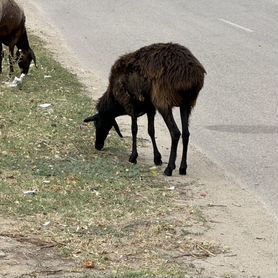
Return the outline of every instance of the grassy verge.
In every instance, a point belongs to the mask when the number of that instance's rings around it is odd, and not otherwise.
[[[189,256],[195,258],[208,256],[219,251],[214,245],[194,239],[188,231],[192,225],[199,225],[201,230],[206,226],[205,220],[190,207],[181,207],[174,204],[177,194],[152,173],[146,165],[132,165],[127,162],[128,154],[126,146],[127,142],[119,138],[112,131],[104,151],[98,153],[94,148],[94,129],[90,127],[80,129],[80,125],[85,117],[92,114],[92,100],[84,94],[84,89],[75,76],[66,70],[49,55],[38,39],[33,37],[32,41],[39,63],[38,69],[32,68],[30,73],[17,88],[9,88],[2,82],[8,80],[4,73],[0,77],[0,195],[1,200],[0,211],[3,216],[21,220],[19,226],[13,231],[32,237],[36,237],[53,244],[62,255],[74,258],[82,265],[83,260],[91,260],[95,262],[96,268],[104,273],[111,273],[135,275],[164,276],[183,275],[190,272],[190,264],[185,260]],[[45,103],[51,103],[50,107],[46,109],[39,106]],[[25,191],[36,191],[33,195]]]

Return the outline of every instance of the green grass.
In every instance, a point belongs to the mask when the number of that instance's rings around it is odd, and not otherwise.
[[[1,82],[7,81],[7,62],[0,80],[0,197],[1,201],[0,212],[2,216],[21,220],[13,232],[39,238],[54,243],[61,255],[68,256],[81,262],[86,259],[94,260],[98,269],[104,273],[116,273],[133,277],[142,276],[143,272],[150,276],[160,276],[185,275],[191,268],[182,260],[173,259],[182,250],[195,250],[197,241],[185,236],[183,228],[192,225],[200,218],[200,213],[196,216],[190,212],[191,208],[181,208],[174,205],[178,193],[168,189],[168,185],[150,171],[150,165],[132,165],[127,162],[129,152],[126,147],[131,142],[119,138],[113,130],[107,141],[104,151],[99,152],[94,149],[94,128],[91,126],[80,128],[83,119],[93,113],[93,103],[75,76],[66,70],[52,58],[37,38],[31,37],[38,62],[38,69],[32,68],[29,75],[24,79],[22,84],[15,88],[9,88]],[[51,103],[51,109],[43,109],[38,106],[44,103]],[[36,195],[32,196],[23,193],[29,190],[36,190]],[[201,256],[209,255],[197,248]],[[177,219],[174,215],[183,215]],[[206,246],[210,251],[213,246]]]

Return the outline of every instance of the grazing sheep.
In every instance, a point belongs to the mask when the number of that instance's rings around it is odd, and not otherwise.
[[[96,107],[98,112],[97,114],[85,119],[84,122],[94,121],[96,132],[95,148],[99,150],[103,148],[105,139],[113,125],[118,133],[122,137],[115,118],[122,115],[130,115],[132,119],[132,137],[133,139],[132,150],[129,161],[135,164],[138,157],[136,139],[138,127],[137,124],[137,118],[146,113],[148,118],[148,132],[153,144],[154,158],[154,162],[157,166],[162,164],[160,152],[158,150],[155,139],[154,118],[157,109],[160,112],[169,130],[171,137],[171,150],[168,165],[163,173],[170,177],[175,168],[175,164],[178,142],[181,134],[175,122],[172,112],[172,107],[180,107],[180,111],[182,126],[182,132],[183,148],[182,159],[179,171],[180,175],[186,175],[187,163],[187,153],[189,137],[189,133],[188,126],[190,113],[195,104],[200,90],[202,89],[206,72],[202,65],[187,48],[178,44],[170,43],[157,43],[141,48],[134,52],[124,55],[117,60],[112,67],[107,90],[99,100]]]
[[[25,23],[25,16],[23,11],[17,4],[14,0],[0,0],[0,73],[2,70],[2,57],[3,59],[2,44],[8,45],[9,49],[9,54],[10,74],[14,71],[13,67],[14,57],[14,51],[15,45],[17,48],[16,59],[21,70],[21,73],[26,74],[28,73],[31,61],[33,60],[36,65],[36,59],[35,55],[33,51],[29,45]]]

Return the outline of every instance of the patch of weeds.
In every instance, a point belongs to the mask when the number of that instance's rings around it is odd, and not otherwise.
[[[190,272],[190,267],[185,262],[186,257],[171,259],[185,248],[197,256],[196,246],[200,247],[207,255],[216,253],[199,241],[194,245],[193,240],[185,235],[182,229],[197,222],[205,223],[206,219],[197,207],[192,214],[192,208],[176,206],[174,201],[179,193],[168,190],[168,185],[163,183],[159,176],[153,176],[146,165],[132,165],[128,163],[127,141],[121,139],[112,131],[104,150],[99,152],[94,149],[94,129],[92,125],[80,128],[83,119],[93,113],[91,99],[84,94],[84,89],[75,76],[66,70],[50,56],[38,39],[32,36],[31,38],[38,61],[38,69],[32,68],[19,87],[10,88],[1,82],[7,80],[4,74],[0,76],[0,194],[1,201],[0,212],[3,216],[23,219],[20,223],[13,228],[17,232],[43,239],[54,244],[61,255],[74,258],[82,264],[83,259],[92,259],[103,273],[117,273],[116,277],[136,277],[171,276]],[[36,190],[33,196],[23,193],[29,190]],[[52,104],[46,109],[39,106],[45,103]]]

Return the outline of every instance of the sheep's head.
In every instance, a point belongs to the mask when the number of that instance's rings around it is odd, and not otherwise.
[[[103,147],[108,134],[113,126],[120,137],[123,137],[121,133],[115,118],[104,115],[103,115],[99,113],[91,117],[85,119],[84,122],[88,122],[93,121],[95,126],[96,132],[95,148],[100,151]]]
[[[20,53],[18,59],[18,65],[21,70],[21,73],[27,74],[29,70],[30,66],[30,65],[33,59],[35,65],[36,67],[36,57],[32,49],[30,48],[27,50],[23,50],[18,53]]]

